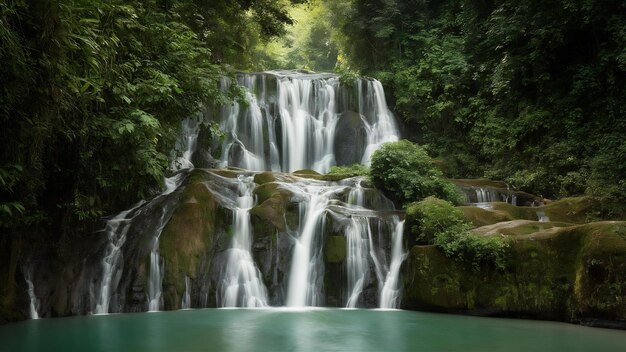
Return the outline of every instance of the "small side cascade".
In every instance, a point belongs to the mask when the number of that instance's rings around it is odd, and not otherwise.
[[[102,267],[102,277],[99,290],[98,298],[93,314],[108,314],[110,303],[112,293],[117,289],[122,272],[122,268],[123,256],[122,247],[125,243],[127,234],[130,228],[131,219],[127,219],[128,214],[132,212],[144,203],[140,202],[132,208],[122,212],[106,222],[105,230],[109,242],[106,249],[106,253],[101,263]]]
[[[477,201],[478,203],[497,202],[501,200],[498,196],[498,192],[487,188],[479,188],[475,189]]]
[[[164,220],[166,212],[163,209],[160,221],[162,225],[156,235],[152,240],[150,256],[150,271],[148,285],[148,311],[157,311],[161,309],[163,301],[162,298],[162,284],[164,271],[162,271],[163,261],[160,255],[159,248],[159,237],[165,225]]]
[[[390,268],[385,278],[380,297],[380,308],[391,309],[396,309],[399,305],[400,296],[399,277],[401,265],[407,255],[403,248],[403,243],[404,221],[399,221],[396,226],[392,240],[392,255]]]
[[[191,307],[191,279],[187,276],[185,276],[185,290],[181,303],[181,309],[190,309]]]
[[[200,129],[200,124],[198,121],[202,117],[188,118],[182,121],[181,134],[176,142],[175,148],[171,156],[172,161],[170,167],[171,170],[179,170],[193,168],[192,156],[197,147],[197,141]]]
[[[151,243],[150,262],[150,271],[148,279],[148,292],[147,296],[148,304],[148,311],[159,311],[162,307],[163,303],[162,290],[162,285],[164,273],[163,268],[163,258],[161,258],[159,248],[159,238],[171,215],[171,209],[164,207],[161,210],[161,215],[153,238]],[[175,191],[180,184],[183,174],[180,173],[165,180],[166,189],[159,197],[167,195]]]
[[[393,115],[389,109],[386,102],[384,90],[382,84],[376,80],[372,80],[370,84],[367,95],[364,96],[360,90],[359,99],[366,99],[365,104],[360,101],[360,111],[365,110],[367,106],[371,106],[375,107],[376,115],[377,119],[371,123],[364,120],[367,132],[367,145],[361,161],[362,164],[369,165],[372,154],[384,143],[396,141],[399,139],[395,120]]]
[[[27,285],[27,291],[29,298],[30,302],[29,306],[30,310],[30,318],[35,320],[40,318],[38,313],[39,305],[39,299],[36,298],[35,292],[34,285],[32,281],[32,276],[31,269],[29,268],[24,270],[24,274]]]
[[[255,263],[251,254],[252,232],[250,217],[250,210],[254,204],[253,190],[255,185],[253,181],[253,176],[240,175],[237,180],[238,186],[237,206],[234,210],[234,234],[232,240],[231,247],[228,251],[228,258],[222,277],[221,286],[219,290],[218,306],[225,307],[264,307],[268,305],[267,290],[262,281],[260,272]]]
[[[537,217],[539,222],[549,222],[550,220],[548,216],[547,217],[544,211],[536,211]]]

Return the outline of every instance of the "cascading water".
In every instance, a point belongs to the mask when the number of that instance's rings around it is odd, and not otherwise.
[[[328,215],[336,225],[344,228],[343,232],[346,240],[346,263],[345,272],[347,292],[345,306],[351,308],[362,306],[361,296],[366,286],[373,284],[371,271],[373,266],[378,284],[378,290],[379,302],[381,307],[396,307],[399,303],[399,272],[400,266],[405,257],[402,247],[402,226],[398,226],[399,220],[394,211],[393,204],[378,192],[372,189],[366,190],[361,185],[361,179],[350,179],[337,183],[324,182],[301,179],[297,182],[280,185],[303,199],[300,203],[300,226],[297,239],[295,238],[289,277],[288,292],[286,305],[292,307],[313,306],[323,304],[323,283],[324,263],[320,258],[322,254]],[[388,264],[385,245],[389,237],[394,243],[390,252],[391,261]]]
[[[215,164],[211,157],[218,148],[208,152],[204,135],[207,118],[217,121],[225,133],[218,164],[223,167],[239,167],[254,171],[270,170],[275,172],[311,169],[324,173],[335,164],[369,163],[371,155],[382,143],[399,139],[394,117],[387,106],[380,81],[360,77],[351,84],[341,83],[338,76],[331,74],[314,74],[291,71],[275,71],[259,74],[239,74],[236,82],[245,88],[245,104],[236,103],[221,108],[217,115],[206,115],[218,110],[208,108],[203,114],[182,121],[181,135],[171,156],[171,171],[184,170],[166,180],[166,190],[149,202],[140,204],[119,214],[107,222],[106,230],[108,242],[102,261],[96,300],[90,311],[96,314],[125,310],[129,302],[139,302],[145,296],[149,312],[173,306],[191,308],[192,282],[197,306],[205,307],[215,302],[220,307],[265,307],[269,305],[270,292],[262,280],[268,277],[273,304],[295,307],[318,306],[326,303],[324,283],[326,274],[325,253],[329,226],[339,228],[332,236],[345,238],[345,259],[339,271],[345,286],[335,301],[349,307],[373,307],[377,298],[380,307],[393,308],[399,305],[399,269],[403,258],[401,225],[392,202],[379,192],[362,186],[363,179],[357,178],[334,182],[318,181],[289,175],[286,182],[274,182],[293,193],[292,201],[298,208],[297,225],[288,228],[282,238],[292,238],[288,246],[277,237],[268,247],[254,241],[255,256],[251,255],[253,240],[251,210],[257,205],[254,198],[254,172],[195,170],[207,177],[204,184],[219,208],[232,212],[232,227],[226,233],[230,245],[226,249],[217,247],[210,250],[224,255],[213,270],[210,260],[176,279],[184,281],[184,292],[178,292],[180,301],[173,303],[164,299],[164,284],[169,285],[164,268],[166,260],[160,251],[160,237],[176,208],[177,196],[159,199],[177,190],[190,169],[206,165],[192,162]],[[148,244],[149,267],[141,266],[146,282],[136,281],[136,274],[124,276],[124,264],[145,263],[145,254],[133,255]],[[272,252],[256,257],[258,248],[269,248]],[[222,90],[234,83],[224,78]],[[133,310],[141,309],[140,303],[130,303]],[[186,204],[198,204],[198,200],[192,197]],[[222,246],[225,241],[219,240],[214,244]],[[126,260],[123,252],[131,249]]]
[[[249,213],[254,204],[254,198],[252,192],[254,188],[253,176],[240,175],[238,179],[237,206],[234,210],[234,232],[231,247],[228,251],[228,257],[220,290],[220,301],[218,305],[225,307],[267,307],[267,291],[262,281],[260,273],[250,253],[252,232]]]
[[[191,279],[187,276],[185,276],[185,290],[181,303],[181,309],[190,309],[191,307]]]
[[[161,210],[161,216],[151,244],[150,261],[150,271],[148,285],[148,311],[156,311],[160,310],[163,304],[162,289],[162,282],[164,273],[162,269],[163,261],[160,255],[159,246],[159,238],[171,215],[171,209],[164,207]],[[182,180],[184,174],[180,173],[165,180],[166,189],[159,197],[167,195],[175,191],[179,186]]]
[[[356,308],[361,293],[363,289],[368,271],[368,261],[367,257],[368,251],[367,240],[363,238],[363,234],[368,234],[370,225],[367,217],[359,217],[353,216],[351,225],[346,229],[347,245],[347,273],[348,285],[347,287],[349,295],[346,305],[349,308]]]
[[[308,201],[300,203],[301,209],[299,238],[294,238],[295,241],[289,278],[288,292],[286,306],[293,307],[315,306],[322,303],[321,287],[319,283],[322,272],[320,256],[322,239],[322,227],[326,209],[333,195],[345,189],[345,186],[330,186],[311,181],[295,191],[304,195]]]
[[[400,296],[399,279],[400,269],[402,263],[406,257],[406,254],[403,249],[402,242],[404,227],[404,221],[399,221],[393,234],[392,243],[392,255],[390,268],[386,276],[380,296],[380,308],[393,309],[398,308]]]
[[[38,310],[39,306],[39,299],[37,299],[35,292],[34,285],[31,278],[32,274],[30,269],[24,269],[25,280],[27,284],[27,291],[29,298],[29,302],[30,318],[34,320],[39,318]]]
[[[368,262],[367,258],[368,246],[367,240],[363,238],[363,233],[369,238],[370,223],[367,217],[352,216],[351,223],[346,229],[347,247],[347,287],[348,297],[346,307],[351,308],[356,308],[358,303],[359,297],[363,289],[368,271]],[[360,178],[356,183],[354,188],[351,189],[348,195],[348,205],[354,208],[359,209],[364,207],[364,192]]]
[[[131,219],[127,219],[128,214],[132,212],[143,204],[143,201],[132,208],[121,212],[106,223],[105,231],[109,242],[106,249],[106,253],[102,261],[102,277],[100,284],[98,299],[94,310],[94,314],[107,314],[109,310],[111,295],[116,289],[121,276],[122,266],[122,247],[125,243],[127,234],[130,227]]]
[[[172,153],[171,158],[172,161],[170,167],[171,170],[179,170],[193,168],[192,156],[197,147],[197,143],[200,127],[199,121],[201,117],[196,118],[189,118],[184,120],[181,125],[181,134],[176,142],[175,149]]]
[[[400,139],[393,116],[386,103],[382,85],[377,80],[362,78],[355,79],[354,85],[341,84],[338,76],[330,74],[309,74],[293,71],[272,71],[260,74],[239,74],[237,83],[246,88],[247,108],[237,103],[224,107],[218,117],[222,130],[227,132],[222,149],[221,166],[235,166],[250,170],[294,171],[304,169],[310,169],[326,173],[330,167],[337,164],[368,163],[371,155],[382,143]],[[343,142],[348,134],[354,145],[338,147],[335,142],[339,137]],[[339,148],[350,155],[337,160],[337,149]],[[231,84],[228,80],[224,80],[223,90]],[[358,140],[359,134],[364,134],[363,140]],[[339,125],[346,127],[338,130]]]

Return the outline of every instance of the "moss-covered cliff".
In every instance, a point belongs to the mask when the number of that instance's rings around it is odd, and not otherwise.
[[[413,246],[404,267],[405,296],[403,302],[403,308],[502,316],[510,316],[557,320],[604,326],[626,327],[626,222],[609,221],[580,224],[591,216],[593,201],[584,198],[562,200],[542,207],[515,207],[502,203],[495,203],[491,211],[473,207],[461,207],[467,219],[478,225],[492,224],[474,229],[473,232],[485,236],[505,236],[510,239],[507,264],[504,270],[487,267],[476,270],[467,263],[445,256],[441,250],[433,245]],[[561,222],[541,222],[529,220],[512,220],[533,218],[537,211],[544,211],[550,218]]]

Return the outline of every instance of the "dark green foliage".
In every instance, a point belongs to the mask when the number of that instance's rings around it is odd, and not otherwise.
[[[467,232],[471,227],[469,223],[464,220],[462,211],[455,207],[449,202],[433,197],[429,197],[419,202],[411,203],[406,206],[406,226],[410,233],[415,235],[415,241],[422,244],[433,244],[437,235],[447,230],[457,233]]]
[[[408,1],[354,0],[350,6],[331,4],[344,37],[342,43],[343,53],[352,68],[381,79],[394,93],[397,113],[405,120],[409,136],[425,145],[433,157],[447,160],[449,177],[487,177],[504,180],[526,191],[548,197],[570,196],[585,193],[611,198],[617,204],[626,201],[624,154],[626,142],[626,34],[626,3],[618,0],[601,1],[569,0],[542,1],[532,0],[471,1],[467,0],[425,1]]]
[[[462,198],[457,188],[450,182],[443,178],[442,172],[434,165],[432,160],[423,148],[406,140],[396,142],[386,143],[372,155],[370,176],[376,187],[384,191],[387,196],[402,204],[423,199],[429,196],[434,196],[460,204]]]
[[[433,197],[429,197],[420,202],[409,204],[406,208],[406,218],[409,234],[420,244],[433,244],[440,248],[447,256],[456,260],[470,263],[474,269],[478,270],[486,265],[502,270],[506,268],[509,244],[502,235],[481,235],[470,232],[472,225],[463,218],[463,213],[449,202]]]
[[[168,154],[172,150],[182,119],[191,116],[207,105],[219,105],[232,99],[239,92],[220,92],[220,78],[233,72],[225,64],[251,67],[252,47],[258,42],[280,35],[291,20],[285,11],[289,2],[261,0],[222,1],[94,0],[28,1],[12,0],[0,2],[0,154],[0,224],[8,234],[41,232],[52,238],[80,233],[101,215],[113,213],[158,191],[168,167]],[[220,138],[214,126],[209,126],[211,137]],[[251,38],[249,42],[238,42],[237,38]]]

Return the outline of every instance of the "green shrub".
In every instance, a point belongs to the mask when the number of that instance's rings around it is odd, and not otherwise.
[[[406,237],[410,244],[416,243],[421,244],[433,244],[440,248],[447,256],[461,262],[469,263],[475,271],[482,267],[489,266],[502,270],[506,267],[508,243],[505,238],[499,235],[488,236],[471,233],[471,224],[464,219],[461,211],[449,202],[433,197],[429,197],[420,202],[410,204],[406,208],[406,226],[408,230]]]
[[[468,223],[463,218],[463,213],[449,202],[433,197],[428,197],[422,201],[409,204],[406,208],[406,223],[405,227],[410,235],[406,237],[411,239],[415,242],[421,244],[433,244],[435,240],[436,235],[447,230],[451,230],[458,233],[468,231],[470,227]]]
[[[421,200],[429,196],[433,196],[451,201],[458,204],[462,203],[462,196],[459,190],[450,182],[443,177],[443,173],[433,164],[432,160],[423,148],[406,140],[396,142],[386,143],[372,155],[370,176],[376,187],[380,189],[389,197],[403,204],[408,202]]]
[[[507,251],[510,245],[504,236],[500,235],[485,235],[475,234],[468,231],[464,232],[457,232],[452,229],[447,229],[436,234],[434,244],[444,251],[445,255],[458,261],[469,263],[474,270],[478,270],[482,267],[487,266],[492,266],[500,270],[504,270],[507,265]]]

